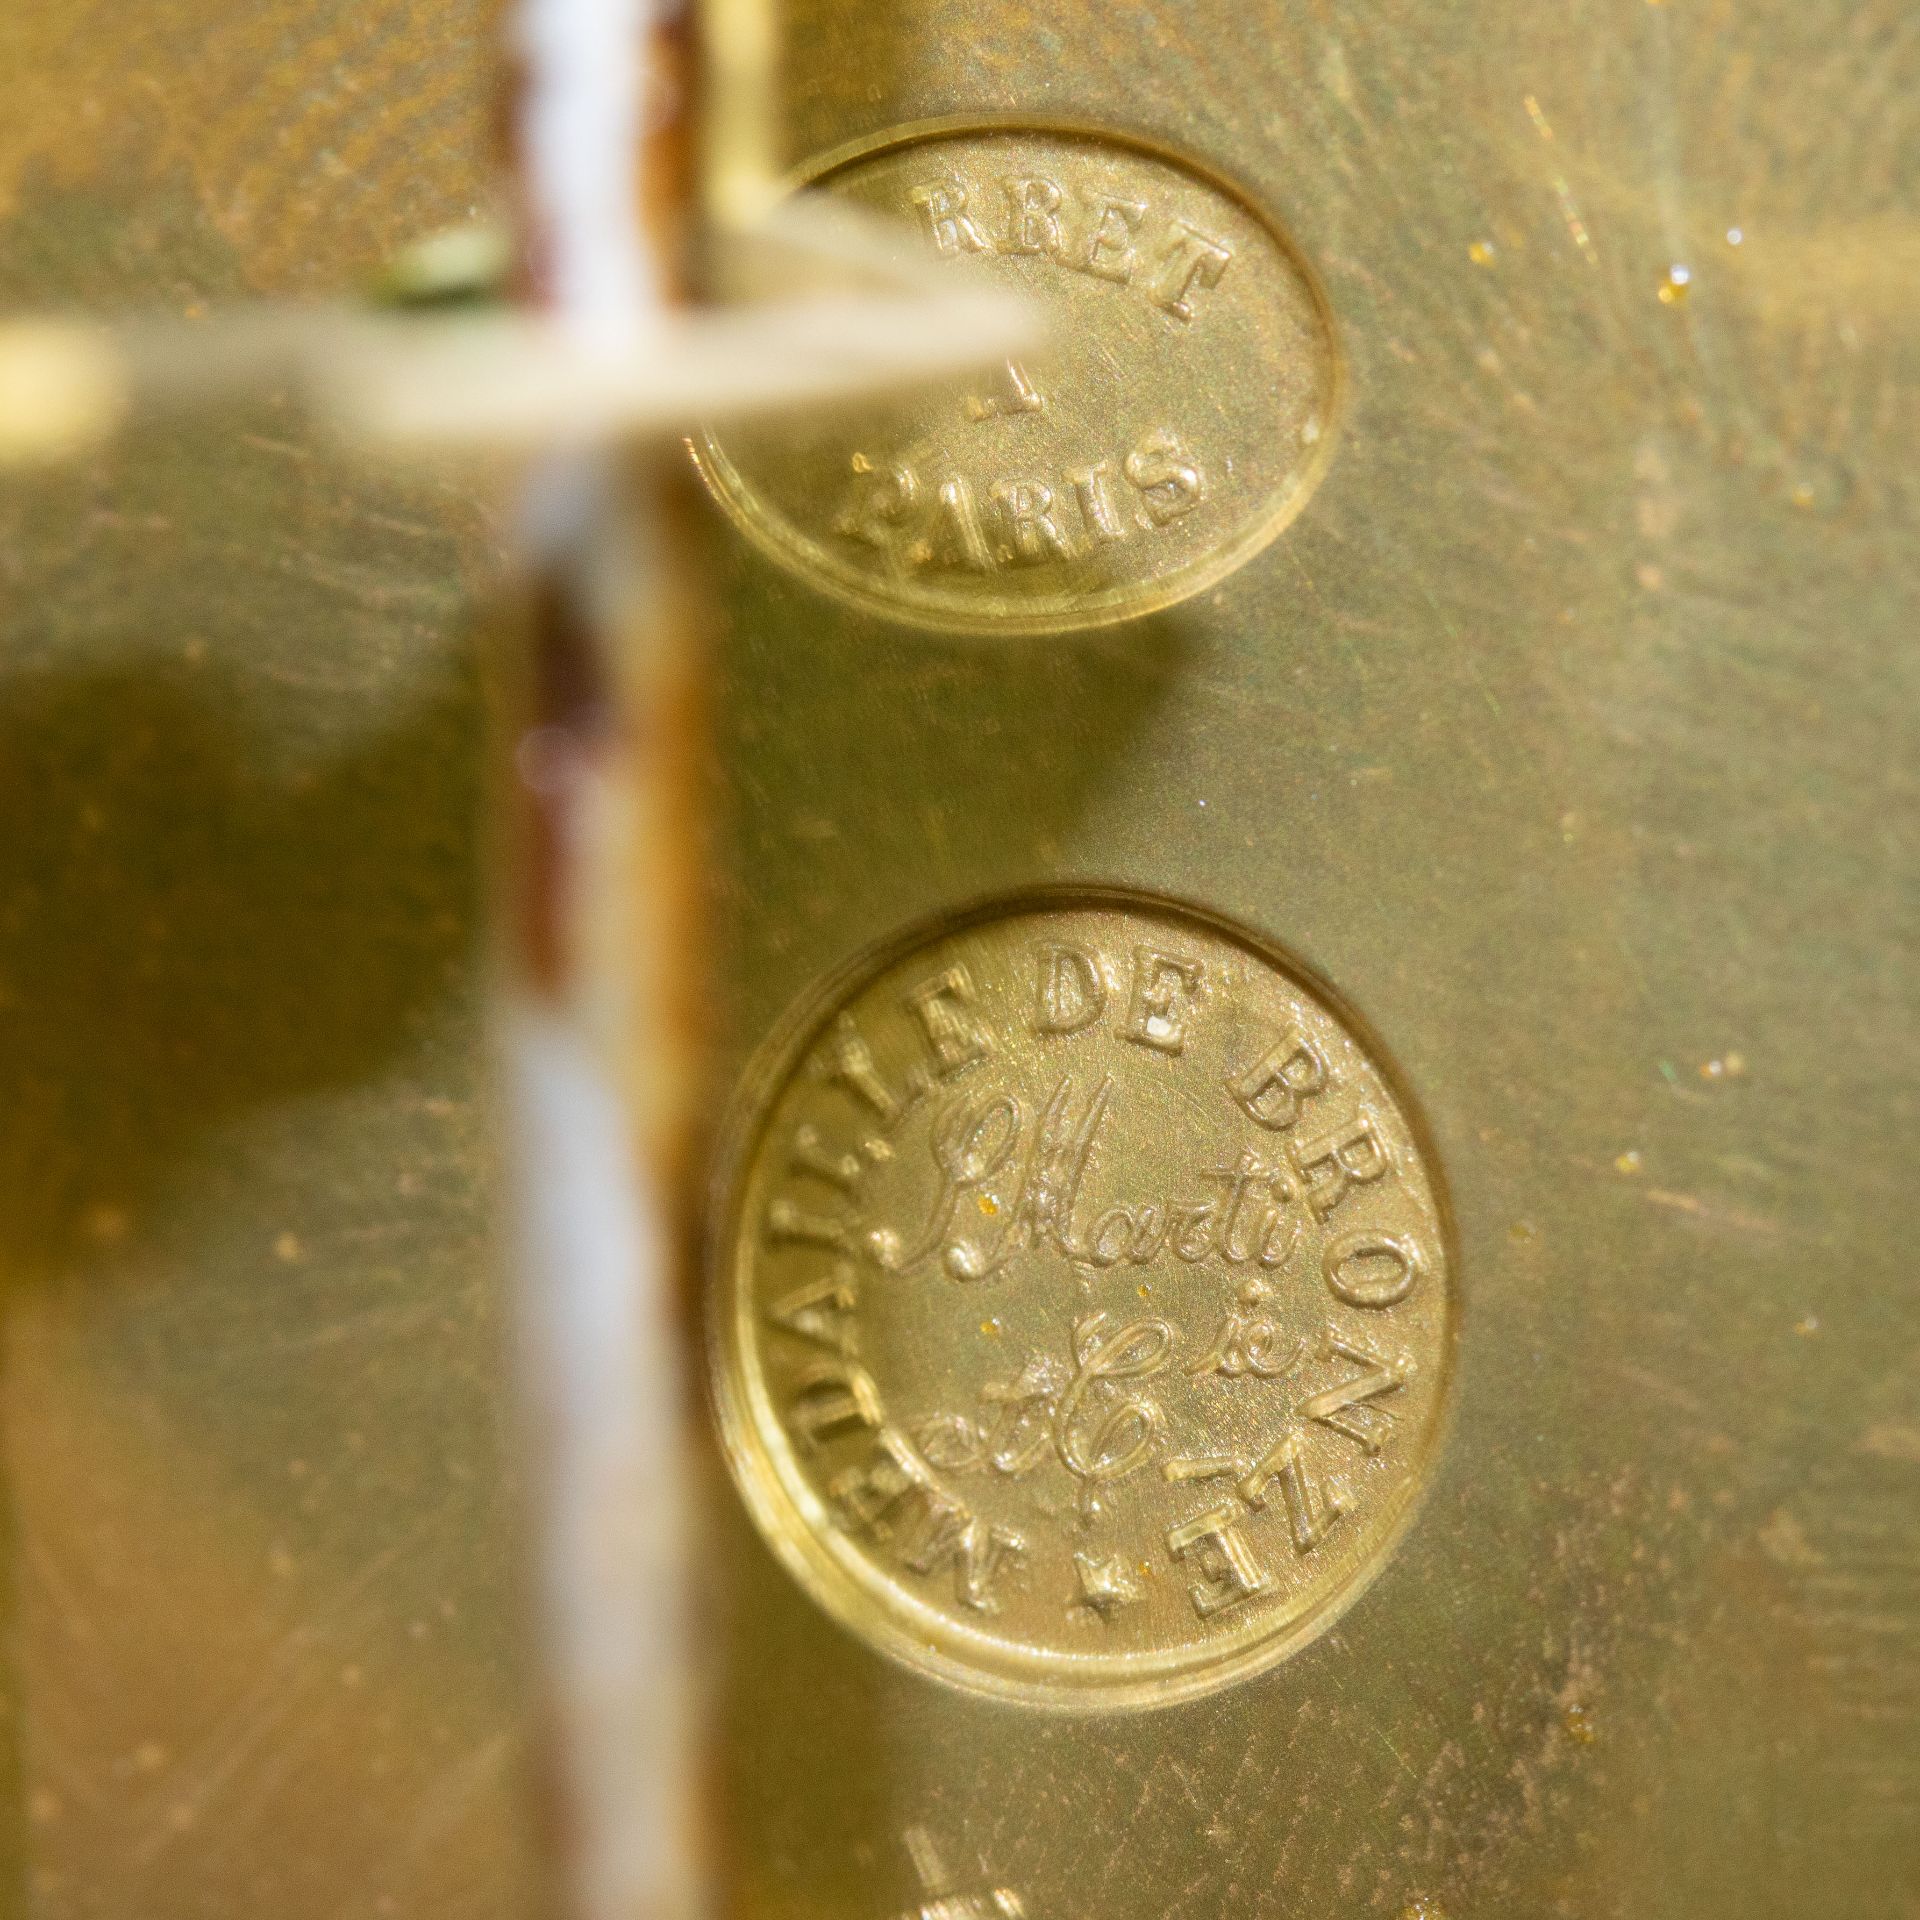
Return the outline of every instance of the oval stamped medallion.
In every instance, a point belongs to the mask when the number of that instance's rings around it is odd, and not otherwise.
[[[1109,136],[1011,127],[942,128],[899,136],[826,162],[816,184],[901,224],[907,245],[1026,293],[1045,313],[1050,340],[1040,357],[898,399],[706,436],[700,465],[729,513],[760,545],[869,608],[939,625],[1030,632],[1106,622],[1159,608],[1207,587],[1266,543],[1301,507],[1329,454],[1338,398],[1338,363],[1325,299],[1280,231],[1231,186],[1165,153]]]
[[[1051,1704],[1146,1705],[1190,1696],[1275,1660],[1320,1630],[1358,1592],[1396,1538],[1431,1463],[1446,1391],[1454,1320],[1447,1239],[1434,1172],[1406,1107],[1350,1015],[1262,943],[1196,911],[1132,895],[1026,898],[901,944],[813,997],[750,1080],[752,1112],[737,1133],[719,1242],[713,1348],[718,1406],[731,1460],[759,1523],[788,1566],[832,1613],[890,1653],[963,1685]]]

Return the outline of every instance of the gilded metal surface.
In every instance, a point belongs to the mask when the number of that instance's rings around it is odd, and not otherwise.
[[[495,1296],[479,988],[481,741],[496,502],[488,474],[393,472],[343,453],[287,407],[266,405],[141,434],[88,467],[0,489],[0,1274],[5,1293],[4,1442],[10,1533],[5,1687],[19,1735],[20,1785],[0,1807],[19,1844],[0,1910],[41,1920],[527,1916],[541,1909],[524,1731],[501,1314]],[[216,305],[350,290],[411,236],[466,218],[490,181],[491,23],[440,4],[58,0],[0,10],[0,307],[192,315]]]
[[[1346,376],[1337,446],[1304,512],[1209,591],[1130,623],[1000,647],[884,616],[736,540],[721,738],[734,1047],[743,1065],[797,994],[907,926],[1025,886],[1094,879],[1197,900],[1291,951],[1366,1013],[1428,1119],[1454,1214],[1467,1308],[1448,1432],[1418,1517],[1361,1600],[1293,1656],[1228,1688],[1147,1714],[1045,1713],[917,1676],[837,1627],[740,1522],[728,1759],[740,1912],[889,1915],[1013,1894],[1031,1916],[1403,1915],[1906,1916],[1920,1903],[1920,1562],[1914,1552],[1920,1327],[1905,1258],[1920,1221],[1899,1138],[1920,1064],[1916,947],[1915,410],[1920,354],[1911,305],[1920,49],[1900,4],[1255,5],[1239,0],[1031,7],[1008,0],[796,1],[787,94],[795,165],[938,118],[1007,112],[1171,151],[1272,213],[1323,286]],[[1222,408],[1260,404],[1223,379]]]
[[[1920,1904],[1917,1203],[1908,1147],[1919,1067],[1914,303],[1920,46],[1903,0],[1483,0],[794,3],[789,12],[789,163],[947,115],[1017,114],[1146,139],[1269,209],[1323,284],[1347,372],[1338,448],[1305,512],[1211,591],[1127,625],[998,649],[856,608],[730,532],[714,783],[728,1057],[741,1071],[795,997],[906,926],[1030,884],[1100,879],[1203,901],[1333,980],[1386,1039],[1444,1166],[1468,1304],[1447,1435],[1419,1516],[1359,1604],[1270,1671],[1154,1714],[1041,1713],[913,1673],[835,1624],[768,1550],[717,1464],[703,1494],[728,1710],[729,1902],[750,1920],[972,1913],[1043,1920],[1545,1913],[1581,1920],[1909,1920]],[[5,508],[0,1108],[17,1902],[38,1920],[534,1913],[520,1730],[474,1019],[475,610],[489,588],[490,520],[473,487],[362,469],[278,411],[141,442]],[[491,20],[454,6],[38,0],[0,23],[0,275],[9,303],[126,305],[338,288],[480,196]]]
[[[1326,1626],[1378,1564],[1422,1479],[1438,1428],[1452,1341],[1443,1220],[1427,1160],[1375,1057],[1330,1003],[1256,943],[1197,914],[1153,902],[1099,897],[1003,907],[895,949],[812,1001],[774,1063],[718,1252],[716,1387],[737,1473],[775,1549],[833,1612],[896,1656],[963,1685],[1051,1705],[1165,1705],[1257,1671]]]
[[[995,377],[937,384],[909,399],[738,429],[704,441],[702,468],[739,526],[772,551],[863,606],[951,626],[1017,633],[1094,625],[1149,611],[1202,590],[1268,541],[1305,502],[1331,448],[1339,380],[1329,317],[1313,280],[1274,226],[1231,187],[1169,153],[1126,140],[1054,128],[961,124],[864,142],[807,170],[819,187],[895,224],[932,258],[1024,294],[1046,315],[1052,344],[1040,358],[1009,362]]]

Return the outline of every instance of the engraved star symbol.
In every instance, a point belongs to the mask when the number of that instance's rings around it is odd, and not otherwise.
[[[1123,1558],[1117,1554],[1103,1558],[1076,1552],[1074,1559],[1081,1590],[1078,1603],[1096,1611],[1103,1620],[1110,1620],[1115,1611],[1139,1599],[1139,1589],[1128,1573]]]

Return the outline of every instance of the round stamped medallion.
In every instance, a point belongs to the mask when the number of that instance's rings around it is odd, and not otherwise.
[[[714,1356],[720,1417],[736,1474],[769,1540],[818,1600],[888,1652],[957,1683],[1046,1704],[1147,1705],[1188,1697],[1275,1660],[1320,1630],[1358,1592],[1396,1538],[1433,1457],[1449,1370],[1453,1317],[1446,1234],[1432,1166],[1406,1109],[1352,1018],[1266,946],[1202,913],[1132,895],[1023,899],[897,947],[811,1001],[766,1066],[735,1155],[720,1242]]]
[[[934,624],[1011,631],[1057,630],[1141,614],[1202,590],[1262,546],[1300,509],[1326,461],[1338,405],[1338,364],[1326,304],[1308,272],[1277,228],[1231,186],[1174,156],[1117,138],[1055,130],[978,126],[912,132],[825,163],[816,184],[903,225],[907,245],[1021,291],[1045,313],[1050,341],[1041,357],[895,399],[706,436],[699,457],[711,485],[740,526],[778,557],[868,607]]]

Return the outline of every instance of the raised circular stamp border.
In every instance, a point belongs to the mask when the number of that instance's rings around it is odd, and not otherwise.
[[[752,1053],[728,1104],[710,1183],[702,1297],[708,1399],[731,1474],[762,1540],[812,1601],[852,1637],[902,1666],[966,1693],[1054,1713],[1143,1712],[1206,1697],[1275,1667],[1321,1636],[1361,1598],[1397,1553],[1435,1480],[1452,1429],[1464,1302],[1455,1219],[1448,1182],[1423,1111],[1377,1031],[1319,971],[1270,937],[1182,896],[1109,883],[1019,887],[916,918],[852,954],[799,992]],[[1342,1025],[1386,1085],[1420,1154],[1433,1202],[1445,1261],[1446,1307],[1438,1386],[1415,1470],[1383,1502],[1383,1521],[1371,1552],[1336,1588],[1308,1601],[1259,1639],[1209,1660],[1128,1680],[1050,1680],[1044,1653],[1024,1664],[1006,1643],[969,1632],[903,1590],[891,1605],[877,1597],[832,1553],[821,1526],[788,1489],[755,1426],[737,1328],[739,1299],[724,1269],[738,1238],[740,1202],[778,1095],[835,1006],[920,948],[975,927],[1034,913],[1076,910],[1136,912],[1194,922],[1281,974],[1313,997]],[[956,1657],[940,1641],[976,1639],[984,1651],[978,1661]],[[921,1614],[927,1630],[916,1633],[905,1620]]]
[[[1320,274],[1285,226],[1263,203],[1216,168],[1164,140],[1079,119],[1049,119],[1029,113],[955,113],[911,120],[839,143],[790,170],[779,183],[783,198],[821,184],[833,174],[865,159],[956,135],[1023,134],[1095,142],[1125,149],[1187,174],[1238,207],[1268,234],[1302,282],[1319,322],[1329,364],[1324,426],[1308,457],[1291,470],[1294,482],[1284,498],[1205,558],[1147,583],[1118,603],[1030,614],[974,615],[925,607],[876,587],[859,571],[834,564],[819,542],[797,537],[774,515],[752,511],[756,492],[727,456],[718,430],[701,425],[685,443],[710,496],[751,546],[812,589],[870,614],[926,631],[958,635],[1014,637],[1082,632],[1145,619],[1207,592],[1265,550],[1299,517],[1321,486],[1342,436],[1350,379],[1335,314]]]

